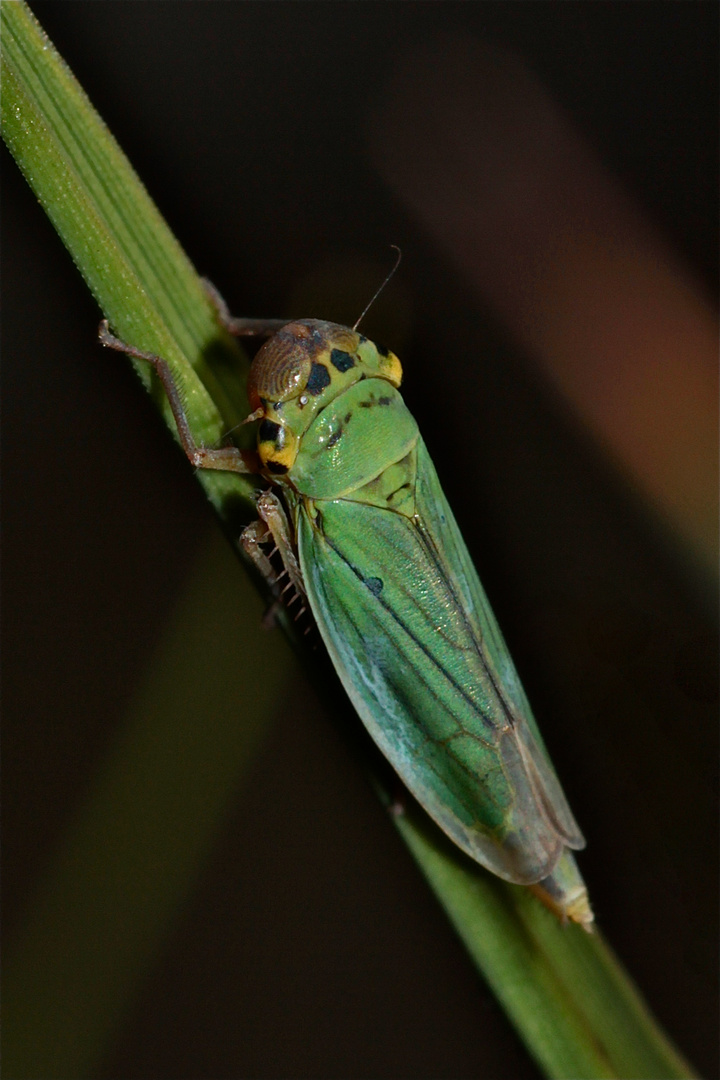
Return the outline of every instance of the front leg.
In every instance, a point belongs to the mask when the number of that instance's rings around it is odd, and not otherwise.
[[[107,319],[100,323],[99,339],[102,344],[132,357],[146,361],[153,366],[165,390],[176,424],[180,442],[188,458],[196,468],[221,470],[245,474],[258,472],[260,467],[259,460],[255,451],[243,451],[233,446],[217,448],[205,448],[197,444],[190,428],[178,386],[166,360],[154,354],[142,351],[125,343],[110,333]]]
[[[259,520],[247,526],[241,535],[241,542],[246,552],[254,564],[276,594],[279,581],[286,575],[290,579],[280,595],[293,586],[297,595],[303,602],[304,610],[307,596],[299,564],[294,548],[289,520],[278,496],[271,491],[266,491],[259,496],[257,503]],[[272,540],[280,555],[284,569],[280,575],[276,575],[268,556],[261,547]]]

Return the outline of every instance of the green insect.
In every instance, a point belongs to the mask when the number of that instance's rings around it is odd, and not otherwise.
[[[196,467],[257,473],[273,486],[258,498],[259,520],[245,530],[242,544],[270,581],[274,573],[262,545],[270,539],[278,546],[292,584],[311,610],[340,679],[368,731],[410,791],[442,829],[469,856],[505,880],[530,886],[558,915],[590,929],[594,920],[586,889],[571,853],[585,844],[551,764],[517,674],[417,426],[399,392],[402,373],[399,358],[353,329],[320,320],[272,321],[232,319],[217,294],[212,293],[222,322],[232,333],[268,335],[251,366],[247,391],[258,427],[256,451],[200,448],[194,441],[173,376],[165,360],[123,344],[101,326],[101,342],[153,364],[167,392],[186,454]]]

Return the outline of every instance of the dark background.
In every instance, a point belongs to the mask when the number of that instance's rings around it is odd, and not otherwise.
[[[392,304],[380,304],[365,326],[402,355],[407,392],[522,674],[589,848],[581,861],[601,925],[672,1037],[702,1074],[717,1076],[717,704],[715,622],[666,541],[593,445],[383,185],[369,160],[367,135],[397,61],[414,45],[451,30],[519,52],[711,293],[717,289],[716,125],[717,11],[715,4],[155,4],[35,3],[37,16],[121,144],[199,271],[212,277],[237,313],[355,318],[390,261],[391,241],[404,249]],[[284,1076],[533,1077],[537,1071],[448,927],[311,690],[297,689],[266,738],[205,867],[129,1006],[98,1075],[107,1078]],[[204,501],[128,371],[99,354],[93,339],[99,312],[30,191],[3,152],[3,246],[5,917],[9,945],[47,864],[90,780],[208,527]],[[463,398],[462,365],[481,365],[478,394],[470,403],[471,463],[458,470],[442,424]],[[339,267],[348,267],[346,294],[338,296]]]

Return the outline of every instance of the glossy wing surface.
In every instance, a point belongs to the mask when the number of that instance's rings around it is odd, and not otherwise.
[[[500,876],[522,883],[537,881],[551,872],[565,846],[580,846],[582,840],[561,824],[570,815],[554,774],[515,703],[501,686],[500,639],[485,643],[496,631],[496,623],[487,624],[487,605],[477,614],[479,584],[425,450],[422,446],[417,489],[425,520],[414,521],[389,509],[343,500],[318,502],[315,522],[302,510],[298,519],[298,541],[301,564],[310,601],[324,639],[346,689],[371,734],[417,799],[460,847]],[[444,540],[451,541],[452,551],[441,554]],[[467,581],[466,561],[475,580]]]
[[[437,558],[461,603],[483,652],[485,661],[492,670],[508,709],[516,719],[518,735],[540,776],[547,812],[568,846],[576,850],[585,847],[585,841],[571,811],[554,770],[514,664],[451,509],[444,495],[431,459],[423,442],[419,439],[416,493],[416,504],[419,521],[425,525],[430,543],[434,544]]]

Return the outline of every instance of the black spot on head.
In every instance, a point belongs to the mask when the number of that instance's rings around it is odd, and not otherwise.
[[[364,583],[371,593],[375,596],[379,596],[382,592],[384,585],[382,579],[375,577],[364,579]]]
[[[392,398],[388,396],[384,396],[377,399],[377,404],[381,406],[387,406],[391,404]]]
[[[335,446],[343,434],[343,428],[341,425],[330,437],[327,442],[327,449]]]
[[[266,467],[269,472],[278,475],[286,473],[288,470],[288,466],[279,462],[270,460],[266,463]]]
[[[264,419],[260,425],[258,435],[259,440],[263,442],[275,442],[281,431],[280,425],[270,420]]]
[[[377,352],[384,358],[388,356],[391,351],[384,345],[376,342],[375,345]]]
[[[343,350],[337,348],[333,348],[330,355],[330,360],[333,365],[339,372],[343,373],[355,366],[355,359],[351,354]]]
[[[310,375],[305,388],[307,392],[314,396],[319,394],[330,384],[331,378],[329,371],[325,365],[313,362]]]

